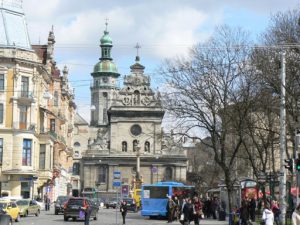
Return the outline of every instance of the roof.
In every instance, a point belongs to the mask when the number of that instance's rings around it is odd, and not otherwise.
[[[101,61],[97,63],[94,67],[94,72],[92,73],[111,73],[118,74],[117,66],[110,60],[101,60]]]
[[[0,47],[10,47],[27,49],[31,49],[31,47],[28,32],[25,18],[25,14],[23,13],[22,4],[22,0],[0,0]]]
[[[88,122],[82,117],[77,113],[76,112],[74,123],[76,125],[88,125]]]

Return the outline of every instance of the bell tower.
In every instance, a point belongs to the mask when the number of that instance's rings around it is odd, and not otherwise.
[[[93,126],[108,126],[108,119],[107,112],[110,107],[111,106],[114,92],[117,88],[117,80],[120,75],[114,62],[111,56],[112,44],[112,40],[107,29],[108,24],[106,20],[106,28],[103,35],[100,40],[101,56],[100,61],[94,66],[94,70],[91,74],[93,78],[93,83],[91,87],[91,120],[90,124]]]

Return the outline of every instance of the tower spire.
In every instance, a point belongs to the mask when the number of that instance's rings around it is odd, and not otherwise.
[[[109,20],[106,16],[105,21],[105,25],[106,27],[105,32],[108,32],[107,27],[108,29],[108,22]]]
[[[137,41],[136,47],[135,45],[134,49],[135,47],[137,52],[136,59],[135,61],[138,62],[140,61],[139,52],[139,50],[141,47]]]

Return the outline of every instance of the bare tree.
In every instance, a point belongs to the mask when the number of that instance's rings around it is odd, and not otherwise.
[[[161,69],[161,74],[167,77],[168,89],[163,95],[164,99],[163,104],[171,115],[177,118],[177,129],[180,133],[190,136],[191,131],[197,132],[199,140],[204,134],[210,136],[211,142],[202,142],[212,149],[214,159],[221,169],[224,175],[224,181],[227,188],[229,203],[229,209],[232,209],[232,196],[236,179],[234,172],[236,158],[238,153],[243,146],[243,133],[245,129],[245,118],[248,114],[250,109],[252,97],[256,93],[253,84],[256,79],[255,72],[249,64],[249,57],[252,50],[246,46],[250,45],[248,38],[249,34],[239,28],[233,29],[227,26],[218,27],[210,40],[203,44],[199,44],[192,49],[188,58],[179,58],[172,60],[168,60]]]

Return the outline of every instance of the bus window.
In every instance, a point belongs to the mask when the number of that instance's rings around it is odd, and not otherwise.
[[[159,186],[161,187],[153,186],[144,186],[144,198],[153,198],[166,199],[169,193],[169,187],[167,186]]]

